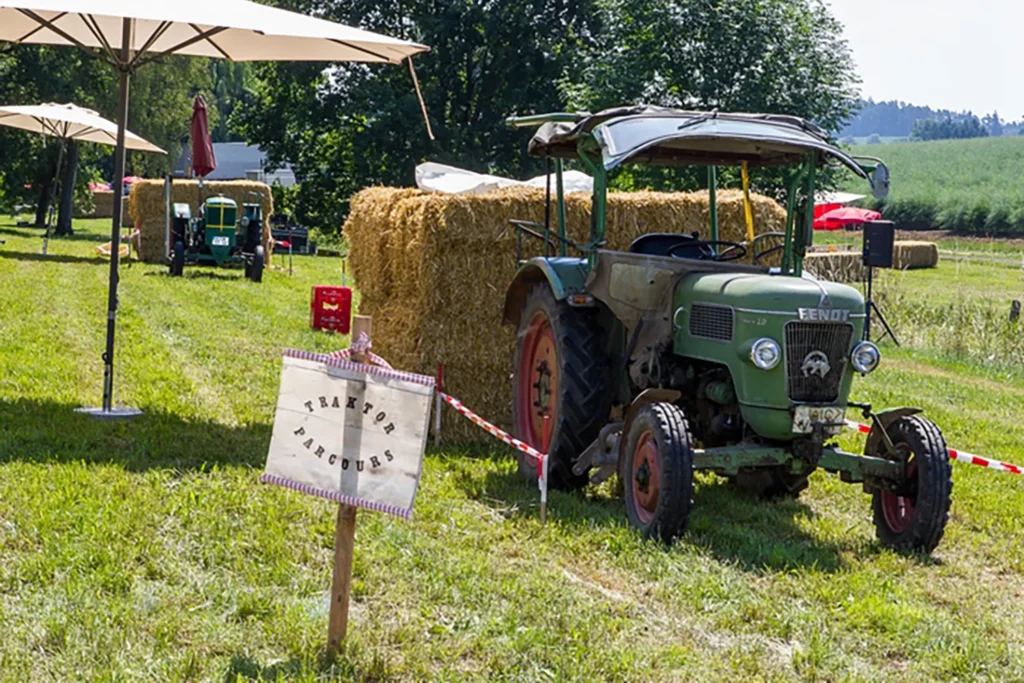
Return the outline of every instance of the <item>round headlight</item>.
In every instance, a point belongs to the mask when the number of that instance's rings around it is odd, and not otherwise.
[[[250,218],[247,216],[243,216],[241,220],[241,225],[243,228],[247,228],[249,226],[250,222]]]
[[[765,371],[770,370],[779,364],[781,357],[781,349],[779,345],[775,340],[768,338],[763,338],[756,341],[753,345],[751,351],[751,360],[755,366]]]
[[[880,360],[880,352],[877,346],[871,342],[867,341],[863,341],[856,346],[851,355],[851,361],[855,369],[859,372],[865,374],[870,373],[878,367]]]

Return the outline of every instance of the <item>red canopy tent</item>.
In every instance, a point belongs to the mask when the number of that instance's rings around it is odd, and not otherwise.
[[[826,212],[815,219],[813,224],[814,230],[837,230],[855,226],[859,226],[866,222],[879,220],[883,217],[880,212],[854,207],[843,207]]]

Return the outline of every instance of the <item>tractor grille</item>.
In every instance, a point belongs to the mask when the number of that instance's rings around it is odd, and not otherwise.
[[[842,324],[792,321],[787,324],[785,330],[786,344],[785,353],[787,369],[789,396],[792,401],[819,403],[832,403],[837,400],[847,360],[853,329],[850,324]]]
[[[731,341],[733,337],[734,313],[732,307],[698,303],[692,305],[689,318],[689,332],[691,336],[723,341]]]

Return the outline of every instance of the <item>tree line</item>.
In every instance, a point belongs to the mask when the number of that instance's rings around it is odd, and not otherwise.
[[[858,103],[856,75],[842,29],[821,0],[379,0],[278,0],[279,6],[429,45],[432,50],[413,60],[437,140],[428,140],[408,67],[388,65],[289,63],[256,64],[243,73],[221,74],[221,62],[176,57],[139,74],[132,92],[132,130],[172,150],[188,120],[192,95],[202,91],[215,111],[213,125],[220,135],[235,135],[266,150],[271,165],[291,164],[301,184],[287,199],[300,221],[324,229],[338,229],[346,213],[348,198],[365,185],[412,185],[416,164],[429,160],[520,178],[542,172],[543,163],[526,155],[529,134],[503,125],[506,116],[564,110],[578,111],[640,103],[708,110],[786,113],[806,117],[828,130],[842,131]],[[108,115],[113,111],[113,74],[71,49],[16,47],[0,56],[0,101],[74,100]],[[48,153],[39,140],[0,133],[0,197],[26,199],[21,188],[27,179],[40,194],[50,166],[40,155]],[[704,174],[678,169],[620,170],[613,181],[618,188],[693,189],[704,185]],[[104,150],[82,148],[83,166],[105,175]],[[132,171],[163,172],[169,161],[132,156]],[[768,173],[756,180],[770,192],[780,179]]]
[[[840,138],[846,141],[861,137],[880,142],[880,137],[901,138],[916,140],[959,139],[991,136],[1016,135],[1024,129],[1022,122],[1003,120],[996,111],[979,118],[971,111],[956,112],[943,109],[934,110],[927,106],[920,106],[893,100],[880,102],[869,99],[860,101],[856,108],[856,114],[840,132]]]

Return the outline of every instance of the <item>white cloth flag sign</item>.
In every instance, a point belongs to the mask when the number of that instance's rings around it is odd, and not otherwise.
[[[322,355],[290,350],[285,352],[275,422],[263,482],[279,485],[346,504],[410,518],[414,504],[428,432],[434,378],[351,362]]]

